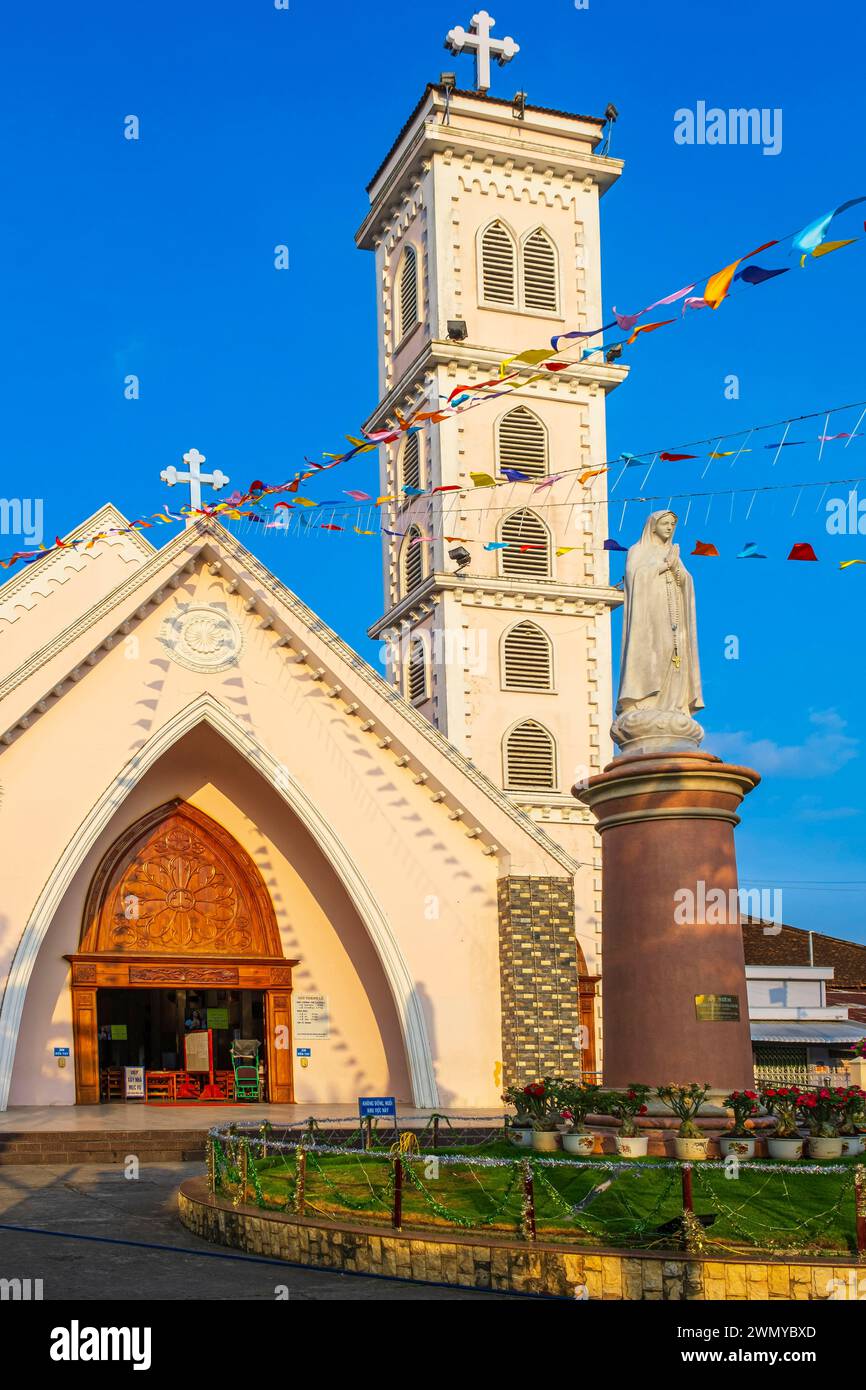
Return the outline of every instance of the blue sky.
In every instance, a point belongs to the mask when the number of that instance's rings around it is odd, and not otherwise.
[[[354,249],[353,234],[365,211],[364,187],[427,82],[452,67],[471,86],[472,61],[447,55],[441,44],[449,26],[470,23],[472,5],[432,0],[422,6],[292,0],[288,12],[268,3],[93,3],[77,8],[53,1],[7,13],[0,67],[0,132],[3,160],[0,460],[3,496],[43,496],[47,536],[67,531],[109,498],[131,517],[169,500],[158,473],[194,444],[241,487],[255,477],[279,481],[357,428],[376,400],[373,258]],[[650,5],[633,0],[549,0],[545,5],[493,4],[497,33],[514,35],[522,52],[506,70],[494,69],[493,94],[509,97],[521,86],[536,104],[598,114],[613,100],[621,111],[612,146],[627,171],[603,204],[604,306],[635,309],[866,190],[862,151],[866,98],[859,61],[866,23],[854,0],[822,13],[806,3]],[[828,537],[816,490],[776,494],[729,503],[695,503],[680,541],[714,540],[723,558],[688,561],[696,577],[709,747],[755,764],[767,780],[747,803],[738,841],[742,879],[783,888],[786,921],[866,940],[862,725],[857,692],[864,680],[863,601],[866,567],[839,572],[838,560],[866,555],[866,537]],[[629,351],[631,378],[610,400],[609,454],[664,448],[866,398],[861,329],[866,241],[642,340]],[[271,567],[363,653],[377,658],[364,630],[381,609],[379,550],[371,539],[245,537]],[[866,475],[866,438],[818,452],[819,420],[788,436],[811,441],[780,456],[758,449],[729,465],[659,464],[650,490],[664,492]],[[757,146],[678,145],[673,113],[703,101],[710,107],[756,107],[782,111],[782,151],[769,157]],[[785,563],[792,542],[812,541],[820,564]],[[372,484],[373,467],[360,460],[339,486]],[[629,544],[646,510],[632,505],[618,534]],[[758,540],[767,561],[735,561],[745,540]],[[124,117],[140,117],[140,140],[123,139]],[[274,270],[276,244],[290,247],[290,270]],[[140,400],[124,400],[124,377],[140,377]],[[834,235],[863,233],[856,209]],[[852,412],[834,418],[829,432],[854,428]],[[726,378],[739,378],[739,400],[726,399]],[[729,636],[739,637],[739,659],[724,658]]]

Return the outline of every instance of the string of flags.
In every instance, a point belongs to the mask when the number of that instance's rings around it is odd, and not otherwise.
[[[681,318],[689,309],[708,308],[716,311],[729,295],[737,279],[754,287],[789,271],[791,266],[769,267],[751,263],[751,257],[790,242],[789,255],[797,255],[802,269],[810,258],[822,257],[855,243],[860,237],[829,241],[826,236],[835,218],[866,201],[864,194],[847,201],[810,222],[798,232],[766,242],[720,269],[656,300],[634,314],[621,313],[614,308],[614,320],[597,328],[574,330],[552,337],[550,348],[530,349],[501,361],[497,376],[484,382],[456,385],[443,405],[433,410],[418,410],[407,416],[395,409],[396,426],[373,431],[361,431],[360,437],[346,436],[350,449],[338,454],[323,452],[324,464],[306,458],[306,469],[290,481],[271,488],[256,480],[245,494],[236,494],[227,501],[195,511],[182,507],[180,516],[166,509],[119,529],[132,530],[186,519],[191,515],[223,515],[235,521],[247,516],[260,523],[263,519],[248,509],[274,493],[294,493],[293,503],[277,503],[275,507],[336,505],[300,496],[300,483],[383,445],[396,443],[428,425],[437,425],[467,410],[512,393],[576,364],[563,358],[577,347],[582,361],[593,353],[631,345],[643,334],[652,333],[677,321],[676,317],[639,325],[638,320],[656,308],[682,302]],[[49,551],[83,544],[86,549],[114,531],[107,531],[86,539],[63,541],[57,536],[54,546],[19,552],[0,562],[0,569],[32,563]],[[500,479],[486,473],[471,473],[473,487],[494,487],[507,483],[534,481],[516,469],[503,469]],[[422,489],[403,488],[400,497],[385,496],[374,499],[356,489],[346,493],[356,502],[382,506],[410,496],[427,496]],[[615,327],[630,335],[621,343],[580,346]],[[612,465],[610,461],[596,468],[580,470],[578,480],[582,485],[607,472]],[[666,450],[657,456],[661,462],[679,462],[699,456]],[[763,447],[776,450],[774,464],[782,450],[808,442],[783,439]],[[532,491],[546,490],[575,469],[539,481]],[[822,435],[819,446],[833,440],[857,438],[862,416],[853,434]],[[721,451],[717,448],[707,456],[711,460],[753,451],[743,446],[737,451]],[[620,460],[626,467],[641,466],[642,456],[623,454]],[[431,489],[430,494],[464,491],[458,484]],[[543,370],[524,376],[525,367],[538,367]],[[692,293],[705,277],[704,289],[698,296]],[[325,523],[321,529],[340,529],[333,523]],[[574,346],[559,350],[568,341]]]

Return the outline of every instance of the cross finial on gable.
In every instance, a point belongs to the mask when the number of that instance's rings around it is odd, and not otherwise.
[[[180,483],[188,482],[190,486],[190,508],[192,512],[200,511],[202,506],[201,489],[202,483],[211,485],[216,492],[229,483],[230,479],[219,470],[215,470],[209,475],[202,473],[200,466],[206,462],[206,457],[200,454],[196,447],[184,454],[183,461],[187,466],[189,471],[185,473],[179,472],[173,465],[162,471],[160,477],[170,488]],[[187,517],[187,526],[194,524],[195,516]]]
[[[446,37],[445,45],[452,53],[459,54],[465,50],[474,51],[476,59],[476,89],[484,94],[489,90],[491,76],[490,59],[493,55],[500,66],[504,66],[520,51],[519,46],[510,36],[501,40],[492,38],[491,33],[496,21],[483,9],[472,16],[470,32],[458,26],[450,30]]]

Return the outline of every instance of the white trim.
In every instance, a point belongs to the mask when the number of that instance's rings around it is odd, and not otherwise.
[[[203,722],[225,738],[282,797],[310,831],[340,879],[363,922],[381,962],[392,993],[405,1045],[415,1106],[434,1109],[440,1102],[426,1024],[414,981],[388,919],[360,869],[322,811],[275,757],[226,710],[209,692],[182,709],[130,759],[82,821],[60,857],[34,907],[14,954],[0,1006],[0,1111],[7,1108],[17,1040],[27,990],[41,944],[73,878],[112,817],[144,775],[184,735]]]

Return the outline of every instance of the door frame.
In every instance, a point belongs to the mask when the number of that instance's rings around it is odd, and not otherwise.
[[[293,968],[299,961],[229,957],[198,958],[193,962],[187,957],[76,953],[65,957],[71,967],[72,1014],[75,1066],[76,1105],[100,1103],[97,1013],[97,990],[109,988],[139,989],[216,988],[236,991],[255,990],[264,994],[265,1047],[269,1104],[294,1104],[294,1085],[292,1012]],[[286,1046],[278,1046],[278,1032],[282,1028]]]

